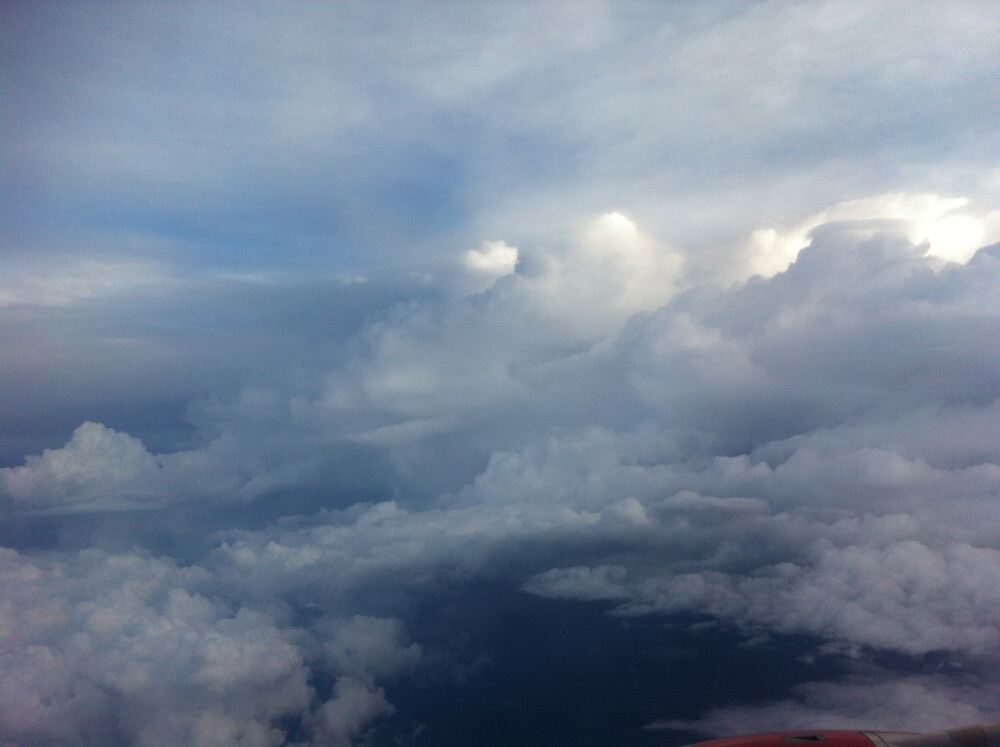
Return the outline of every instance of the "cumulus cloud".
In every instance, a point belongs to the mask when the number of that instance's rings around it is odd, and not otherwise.
[[[335,697],[323,705],[319,712],[319,744],[329,744],[335,747],[349,747],[359,735],[363,733],[364,727],[375,719],[391,715],[394,711],[393,707],[387,702],[381,689],[372,689],[352,677],[341,677],[337,682],[334,691]]]
[[[512,247],[503,241],[485,241],[479,250],[468,250],[463,257],[463,265],[471,276],[473,285],[469,289],[475,291],[483,290],[489,287],[499,278],[514,273],[518,259],[518,251],[516,247]]]
[[[168,454],[151,454],[139,439],[97,423],[79,425],[64,448],[47,450],[40,456],[29,456],[24,466],[0,469],[4,493],[18,505],[38,509],[117,510],[160,506],[172,503],[210,498],[249,499],[276,485],[260,467],[240,454],[231,437],[222,437],[204,449]]]
[[[487,292],[449,305],[412,305],[398,310],[398,316],[372,325],[360,335],[365,352],[332,376],[321,404],[336,429],[356,420],[359,409],[376,422],[343,435],[355,441],[383,444],[410,442],[443,432],[453,431],[490,415],[499,405],[518,410],[542,406],[551,384],[545,368],[610,340],[635,312],[657,308],[671,298],[679,286],[681,262],[679,254],[641,234],[633,222],[618,213],[604,215],[588,223],[579,236],[560,250],[526,252],[516,271],[499,278]]]
[[[993,687],[1000,623],[999,438],[1000,367],[996,248],[983,248],[966,263],[940,263],[893,224],[841,221],[820,226],[786,270],[727,288],[690,281],[676,252],[648,237],[620,213],[590,221],[562,248],[519,252],[517,264],[477,295],[432,295],[378,310],[343,347],[349,354],[306,385],[254,387],[195,411],[206,445],[185,451],[153,453],[132,435],[93,422],[79,426],[68,443],[2,472],[6,497],[19,509],[96,509],[246,500],[265,506],[284,490],[322,491],[340,479],[321,463],[347,464],[358,452],[380,465],[378,478],[396,486],[393,499],[347,502],[261,526],[225,530],[190,567],[131,553],[65,552],[41,560],[11,552],[22,600],[5,608],[10,630],[36,631],[12,644],[4,681],[30,683],[9,707],[23,735],[54,715],[66,733],[45,732],[52,741],[89,733],[124,701],[143,722],[114,721],[124,741],[182,738],[206,745],[238,738],[265,745],[289,736],[348,745],[394,711],[391,683],[417,675],[425,643],[407,638],[406,616],[446,581],[470,584],[499,575],[535,598],[603,603],[620,621],[645,616],[705,615],[747,636],[808,636],[819,655],[855,661],[889,652],[905,658],[946,654],[962,661],[969,681]],[[814,685],[833,688],[829,710],[816,711],[806,687],[800,700],[764,707],[751,718],[853,719],[860,685],[851,679]],[[956,702],[943,680],[921,676],[893,691],[899,719],[909,718],[926,699]],[[719,712],[674,728],[729,728]],[[890,671],[864,685],[880,692],[890,687]]]
[[[282,742],[269,723],[284,712],[299,712],[308,706],[310,695],[302,656],[270,619],[248,610],[233,611],[184,586],[206,582],[203,573],[177,568],[168,562],[137,556],[105,556],[92,550],[71,563],[36,563],[5,550],[9,589],[4,610],[7,652],[4,663],[6,737],[29,743],[74,743],[81,738],[103,742],[224,744],[233,738],[261,745]]]
[[[376,618],[357,615],[347,620],[330,620],[320,629],[323,633],[325,653],[337,670],[370,684],[410,671],[421,660],[421,645],[409,643],[405,627],[400,620]]]
[[[880,548],[852,546],[825,549],[808,568],[789,562],[758,568],[746,576],[709,571],[652,576],[624,584],[624,568],[604,566],[553,570],[534,577],[524,588],[534,593],[557,598],[629,600],[617,607],[620,615],[698,611],[751,628],[788,633],[807,633],[850,646],[862,645],[914,654],[951,650],[975,655],[994,654],[1000,646],[997,585],[1000,563],[999,551],[958,544],[939,552],[910,539]],[[800,537],[801,541],[828,545],[820,525],[814,538]]]
[[[420,655],[419,647],[405,645],[405,631],[399,621],[356,617],[343,621],[329,620],[313,631],[290,623],[290,610],[273,599],[269,609],[253,609],[229,595],[220,579],[200,566],[180,567],[169,560],[138,554],[107,554],[93,549],[55,559],[33,559],[4,548],[5,593],[1,608],[4,652],[0,664],[3,697],[0,709],[5,739],[17,744],[119,744],[284,745],[288,735],[281,722],[299,722],[298,732],[311,744],[348,744],[375,720],[392,712],[378,684],[414,666]],[[337,677],[332,693],[319,695],[312,683],[320,665]]]
[[[810,722],[914,728],[996,718],[1000,467],[1000,180],[995,166],[1000,12],[989,2],[918,5],[848,0],[834,4],[573,2],[375,6],[300,4],[294,12],[232,4],[174,10],[143,2],[59,7],[21,2],[4,13],[5,181],[0,496],[5,593],[0,595],[4,739],[30,744],[396,743],[434,729],[413,707],[442,679],[467,683],[502,659],[499,624],[484,643],[467,623],[502,606],[600,616],[604,631],[651,630],[674,651],[681,630],[725,630],[730,640],[809,660],[811,681],[780,702],[732,702],[730,690],[712,702],[641,717],[723,732]]]
[[[975,209],[968,211],[970,199],[928,194],[891,193],[879,196],[843,202],[783,229],[767,228],[754,230],[749,239],[750,273],[770,277],[788,267],[802,249],[809,245],[813,231],[826,223],[851,222],[857,231],[871,234],[888,229],[905,235],[910,242],[923,248],[927,254],[949,261],[964,263],[982,246],[1000,241],[1000,211]]]

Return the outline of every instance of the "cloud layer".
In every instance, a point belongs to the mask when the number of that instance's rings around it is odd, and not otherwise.
[[[0,717],[5,744],[471,744],[493,735],[514,744],[690,742],[690,731],[716,735],[796,726],[931,729],[1000,718],[1000,188],[996,118],[1000,17],[994,3],[718,3],[515,3],[498,10],[484,5],[265,6],[19,5],[3,15],[5,113],[2,338]]]
[[[322,491],[326,474],[314,464],[360,446],[385,469],[366,486],[414,484],[396,500],[330,510],[264,527],[229,531],[196,564],[182,567],[167,558],[86,550],[48,560],[7,551],[12,590],[4,615],[10,636],[3,680],[18,688],[4,707],[20,738],[73,741],[73,733],[118,741],[279,744],[290,736],[346,744],[393,711],[380,683],[421,665],[420,647],[407,641],[404,621],[416,600],[446,578],[487,579],[504,566],[527,593],[556,599],[610,603],[615,616],[699,614],[754,635],[807,635],[823,643],[821,655],[859,657],[868,652],[957,655],[987,693],[998,686],[989,674],[1000,648],[999,412],[1000,314],[995,297],[1000,261],[996,248],[981,250],[965,264],[943,263],[903,236],[874,230],[867,221],[820,225],[787,271],[727,288],[685,283],[677,254],[642,236],[628,219],[613,213],[590,223],[568,249],[525,256],[484,291],[394,306],[362,328],[351,344],[352,357],[328,370],[309,396],[302,388],[250,390],[199,415],[216,436],[194,450],[154,455],[135,437],[93,422],[82,424],[67,444],[1,472],[11,508],[67,511],[280,501],[280,490]],[[957,697],[938,679],[893,680],[885,673],[863,685],[848,680],[821,712],[807,687],[803,704],[753,711],[752,718],[875,717],[854,709],[863,694],[894,687],[901,704],[880,716],[876,726],[906,726],[892,719],[916,718],[920,693],[952,703]],[[718,711],[697,722],[663,721],[674,728],[724,729],[744,711]],[[136,720],[116,716],[124,702]],[[317,687],[318,671],[333,685]]]

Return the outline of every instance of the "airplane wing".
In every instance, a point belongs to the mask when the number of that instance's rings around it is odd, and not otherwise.
[[[814,744],[818,747],[1000,747],[1000,722],[991,724],[967,726],[938,732],[924,733],[873,731],[830,730],[818,731],[787,731],[732,737],[699,742],[687,747],[786,747],[790,745],[804,745]]]

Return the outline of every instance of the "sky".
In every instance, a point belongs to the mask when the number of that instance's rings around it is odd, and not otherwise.
[[[0,8],[3,212],[0,281],[0,737],[5,745],[678,745],[716,736],[795,728],[934,729],[1000,719],[1000,81],[1000,6],[992,2],[584,2],[436,3],[76,2],[7,2]]]

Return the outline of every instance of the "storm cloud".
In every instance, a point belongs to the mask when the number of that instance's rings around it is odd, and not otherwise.
[[[713,4],[540,4],[499,13],[477,5],[347,8],[123,5],[104,15],[87,5],[5,11],[5,85],[10,99],[3,287],[4,395],[0,722],[10,744],[419,744],[686,743],[694,733],[716,735],[799,727],[930,729],[999,718],[1000,708],[1000,206],[991,101],[1000,17],[990,4]]]

